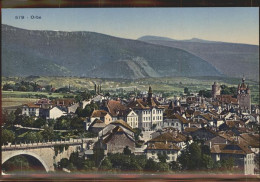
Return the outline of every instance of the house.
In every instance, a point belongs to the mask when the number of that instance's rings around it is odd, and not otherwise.
[[[238,140],[242,143],[246,143],[256,155],[257,153],[258,155],[260,146],[260,141],[259,134],[258,134],[242,133],[238,138]]]
[[[217,144],[212,146],[211,149],[211,154],[214,161],[219,161],[224,159],[233,158],[234,160],[235,167],[243,171],[246,175],[250,174],[254,174],[255,165],[254,162],[254,154],[252,150],[246,146],[236,143],[232,143],[230,144]]]
[[[100,146],[101,147],[105,150],[105,154],[110,153],[123,153],[124,148],[128,147],[133,153],[135,150],[135,141],[133,129],[124,121],[122,120],[118,120],[113,122],[106,126],[98,133]]]
[[[169,116],[165,119],[164,119],[163,123],[163,127],[171,127],[175,128],[180,131],[182,131],[187,127],[189,127],[189,121],[187,120],[183,117],[178,114],[174,114]]]
[[[52,101],[52,105],[55,106],[57,106],[68,113],[75,113],[78,107],[79,107],[79,103],[76,103],[75,99],[56,99]]]
[[[98,119],[102,121],[107,125],[111,122],[112,122],[112,118],[111,116],[107,111],[103,110],[94,110],[91,115],[90,118],[90,123],[91,123],[96,119]]]
[[[47,109],[42,109],[42,117],[48,119],[56,119],[62,116],[68,115],[67,114],[67,113],[59,107],[55,106],[56,107],[52,107]]]
[[[109,101],[105,102],[105,105],[103,109],[110,113],[111,117],[112,115],[112,120],[115,121],[119,119],[119,117],[118,116],[120,111],[128,110],[127,109],[127,107],[122,104],[121,103],[119,100],[107,100]]]
[[[146,142],[148,143],[146,144],[160,142],[164,142],[164,144],[167,140],[168,143],[172,143],[179,147],[181,148],[179,149],[181,149],[185,148],[186,144],[186,143],[188,140],[190,144],[192,142],[191,138],[188,137],[182,134],[177,131],[169,131],[167,132],[162,134]]]
[[[124,110],[120,110],[118,115],[118,119],[121,119],[127,122],[127,124],[128,124],[133,128],[138,128],[138,115],[131,109],[128,109]]]
[[[121,120],[117,120],[115,121],[114,121],[109,124],[102,130],[98,133],[99,138],[103,138],[102,137],[107,135],[110,132],[117,126],[121,126],[119,127],[122,128],[127,134],[133,138],[134,138],[134,132],[132,128],[132,127],[129,126],[125,121]]]
[[[22,107],[22,115],[31,116],[33,116],[38,117],[40,113],[40,105],[39,105],[32,103],[26,103],[28,104],[24,104]]]
[[[90,125],[88,128],[88,131],[95,133],[99,133],[102,129],[106,127],[107,123],[106,125],[102,120],[98,119],[95,119]]]
[[[180,153],[181,149],[185,148],[186,144],[185,142],[187,141],[191,142],[188,137],[176,131],[168,131],[148,141],[147,140],[147,145],[146,154],[147,158],[151,158],[155,160],[155,161],[159,161],[158,158],[158,154],[164,154],[168,156],[167,162],[176,161],[177,157]]]
[[[206,141],[205,142],[204,144],[209,146],[210,148],[214,145],[219,144],[229,144],[233,142],[234,140],[234,139],[230,137],[232,136],[229,136],[223,133],[224,134],[220,134]]]
[[[158,102],[152,96],[152,90],[150,86],[149,89],[148,96],[147,98],[139,99],[135,99],[126,106],[129,108],[130,108],[135,111],[135,112],[138,116],[138,128],[148,131],[152,130],[156,127],[160,128],[161,127],[163,126],[163,114],[164,108],[160,106]]]
[[[159,154],[166,155],[167,157],[166,163],[167,162],[176,161],[178,156],[178,151],[180,151],[180,147],[179,147],[172,143],[169,143],[166,141],[164,142],[149,143],[145,151],[147,158],[152,158],[154,161],[159,162],[158,155]]]
[[[211,139],[217,136],[218,134],[214,131],[212,129],[203,127],[203,128],[196,129],[195,131],[190,132],[191,137],[192,135],[193,140],[198,139],[198,140],[202,140],[206,141]]]

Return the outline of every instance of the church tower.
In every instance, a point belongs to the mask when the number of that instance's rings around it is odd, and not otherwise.
[[[221,88],[219,84],[215,82],[214,83],[212,86],[212,98],[215,99],[218,94],[219,96],[221,92]]]
[[[151,86],[149,86],[148,95],[147,99],[147,103],[151,106],[153,102],[152,99],[153,99],[152,96],[153,95]]]
[[[242,83],[240,84],[238,84],[237,92],[237,96],[239,107],[242,113],[243,112],[251,113],[251,92],[249,87],[250,86],[245,84],[245,77],[242,78]]]

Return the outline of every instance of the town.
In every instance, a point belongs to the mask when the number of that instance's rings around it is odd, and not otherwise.
[[[191,93],[186,87],[183,94],[172,99],[168,99],[160,93],[155,93],[151,85],[146,91],[140,91],[136,88],[129,94],[127,98],[113,97],[102,89],[102,84],[94,84],[93,90],[86,92],[79,91],[75,97],[65,98],[42,98],[34,102],[26,103],[12,111],[3,113],[2,140],[2,171],[7,174],[13,170],[30,170],[30,160],[42,167],[45,172],[58,171],[65,173],[80,172],[84,173],[94,171],[118,172],[122,171],[169,172],[175,173],[188,172],[201,172],[217,174],[229,173],[250,175],[259,174],[259,105],[251,104],[251,94],[249,85],[244,77],[235,89],[222,86],[216,82],[212,83],[212,91],[201,91],[197,93]],[[46,91],[55,93],[56,89],[52,86],[42,87],[34,83],[27,83],[23,82],[19,89],[25,90],[30,87],[33,92]],[[13,92],[14,88],[7,84],[2,88]],[[222,91],[230,89],[229,95]],[[64,92],[71,92],[69,86]]]

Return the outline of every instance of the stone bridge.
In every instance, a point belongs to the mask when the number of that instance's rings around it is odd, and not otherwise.
[[[52,171],[54,171],[54,164],[56,164],[63,158],[69,158],[71,153],[78,151],[83,151],[87,149],[87,145],[92,142],[96,142],[98,138],[84,138],[80,139],[72,139],[68,140],[52,141],[47,142],[31,143],[12,144],[4,145],[2,147],[2,165],[8,160],[13,157],[15,156],[22,155],[27,155],[36,158],[43,166],[47,172]],[[61,153],[55,154],[55,146],[61,146],[59,145],[68,146],[67,151],[65,148]]]

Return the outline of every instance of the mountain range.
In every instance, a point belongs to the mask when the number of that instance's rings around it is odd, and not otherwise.
[[[223,76],[224,71],[216,66],[216,64],[189,50],[171,45],[164,45],[166,41],[171,43],[176,41],[167,39],[163,40],[150,40],[146,39],[134,40],[120,38],[98,33],[85,31],[69,32],[60,31],[28,30],[6,25],[2,25],[2,76],[27,76],[31,75],[44,76],[77,76],[88,77],[111,78],[119,78],[134,79],[148,77],[161,77],[184,76],[188,77],[201,76]],[[186,43],[195,43],[193,42],[186,41]]]
[[[161,45],[175,48],[179,48],[183,50],[187,51],[205,60],[214,66],[214,67],[225,75],[231,77],[242,77],[243,74],[248,78],[255,80],[259,80],[259,46],[255,45],[244,44],[232,43],[213,41],[204,40],[195,38],[188,40],[176,40],[163,37],[151,36],[142,36],[138,40],[157,45]]]

